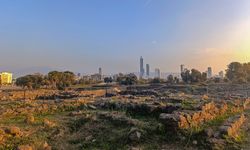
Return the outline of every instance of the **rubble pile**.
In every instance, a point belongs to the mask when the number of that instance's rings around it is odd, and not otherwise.
[[[98,113],[97,116],[101,119],[103,119],[108,120],[117,125],[124,125],[135,126],[140,124],[141,122],[135,119],[132,119],[123,114],[118,113],[114,112],[113,113],[105,112],[100,112],[102,113]]]
[[[148,103],[143,102],[143,103],[131,101],[116,101],[108,100],[103,102],[97,103],[95,103],[95,106],[101,109],[118,110],[124,110],[128,113],[130,114],[145,115],[158,115],[161,113],[171,113],[174,111],[181,109],[181,105],[173,104],[169,105],[167,104],[161,105],[157,103],[148,102]]]

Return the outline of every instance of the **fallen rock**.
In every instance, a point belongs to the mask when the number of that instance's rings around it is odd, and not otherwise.
[[[85,136],[85,141],[90,141],[94,138],[92,137],[94,136],[90,135],[86,137]]]
[[[47,119],[44,119],[43,123],[45,127],[52,128],[56,126],[56,123],[53,122]]]
[[[108,120],[117,125],[124,125],[135,126],[141,123],[141,122],[135,119],[128,118],[127,116],[123,114],[116,113],[100,112],[102,113],[98,113],[98,117],[101,119],[105,119]]]
[[[220,150],[224,149],[225,145],[225,141],[222,139],[215,138],[211,138],[210,140],[209,138],[209,142],[211,145],[211,149],[216,150]]]
[[[197,145],[198,143],[195,139],[192,143],[193,145]]]
[[[98,109],[96,107],[92,105],[88,105],[88,108],[95,110]]]
[[[0,143],[3,142],[5,133],[1,128],[0,131]]]
[[[70,116],[79,116],[85,114],[81,111],[72,111],[74,112],[70,112],[69,115]]]
[[[142,134],[140,130],[136,128],[132,127],[134,128],[130,128],[132,129],[129,131],[128,137],[130,142],[135,143],[139,142],[141,139]]]
[[[49,145],[46,141],[43,145],[43,150],[51,150],[53,148],[50,146]]]
[[[31,114],[30,114],[26,116],[25,123],[29,124],[33,124],[35,121],[35,119],[33,115]]]
[[[209,138],[213,136],[214,134],[214,132],[212,128],[208,128],[204,130],[204,132],[207,138],[208,137]]]
[[[4,141],[4,135],[2,134],[0,134],[0,143]]]
[[[160,122],[164,124],[166,128],[171,129],[178,129],[179,127],[180,116],[178,114],[174,113],[172,114],[162,113],[159,118]]]
[[[10,127],[10,128],[6,130],[6,133],[11,135],[14,136],[21,136],[22,134],[21,130],[20,129],[20,128],[13,126],[14,127]]]

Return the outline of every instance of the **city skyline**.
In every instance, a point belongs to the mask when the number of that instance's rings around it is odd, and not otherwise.
[[[145,65],[143,56],[140,56],[139,65],[139,71],[137,72],[132,72],[134,71],[128,72],[121,72],[109,73],[103,74],[102,72],[102,68],[100,67],[99,66],[98,71],[95,71],[90,73],[73,71],[77,76],[82,75],[89,75],[98,74],[102,76],[104,75],[107,76],[113,75],[121,73],[130,74],[128,73],[133,73],[139,77],[140,78],[152,78],[156,77],[157,78],[161,78],[161,76],[165,76],[162,78],[167,78],[168,75],[172,75],[177,76],[180,78],[181,73],[185,71],[186,70],[197,69],[192,67],[190,68],[186,68],[184,64],[182,64],[181,63],[179,72],[162,72],[161,73],[160,68],[155,68],[155,71],[153,72],[150,71],[150,66],[148,62]],[[46,74],[51,71],[72,71],[69,69],[61,70],[53,69],[38,71],[41,68],[33,68],[38,70],[36,71],[32,70],[24,72],[14,72],[14,76],[17,77],[23,76],[23,75],[40,73],[42,74]],[[199,70],[199,71],[207,73],[207,77],[209,78],[217,76],[224,76],[221,74],[224,74],[224,70],[220,70],[222,71],[212,73],[212,67],[208,67],[207,70],[203,71],[204,70]],[[5,69],[7,70],[2,71],[3,72],[4,72],[9,69]],[[0,70],[1,71],[1,67]]]
[[[146,0],[119,2],[114,0],[108,1],[78,1],[72,2],[65,0],[58,0],[52,1],[46,0],[37,2],[37,1],[24,0],[22,1],[2,1],[0,7],[0,70],[18,73],[47,72],[53,70],[69,70],[74,72],[87,73],[94,73],[100,65],[103,69],[103,74],[107,74],[121,72],[138,72],[138,57],[142,55],[152,69],[156,68],[160,68],[162,72],[179,72],[180,64],[184,64],[188,68],[195,68],[201,71],[206,71],[208,67],[212,67],[215,75],[222,70],[224,71],[229,63],[234,61],[245,62],[250,61],[250,2],[247,0],[223,0],[199,1],[195,0],[183,1]]]

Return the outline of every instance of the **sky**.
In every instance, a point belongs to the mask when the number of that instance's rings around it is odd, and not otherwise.
[[[188,68],[196,68],[201,71],[205,71],[207,67],[211,66],[214,73],[225,70],[228,64],[233,61],[246,62],[250,61],[250,0],[128,0],[19,0],[0,0],[0,71],[11,71],[17,74],[35,72],[45,72],[51,70],[68,70],[87,74],[98,72],[98,68],[102,67],[104,74],[123,72],[139,72],[139,57],[143,56],[144,62],[150,64],[151,72],[156,68],[160,68],[162,72],[179,72],[180,68],[180,64],[184,64]]]

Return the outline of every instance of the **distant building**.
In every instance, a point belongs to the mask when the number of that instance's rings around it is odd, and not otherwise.
[[[82,76],[82,80],[87,81],[91,80],[91,76],[89,75],[84,75],[86,76]]]
[[[160,78],[161,76],[160,70],[161,69],[157,68],[155,70],[155,78]]]
[[[102,76],[98,73],[99,74],[94,74],[90,76],[90,79],[94,81],[101,81],[102,80]]]
[[[208,67],[207,74],[207,78],[212,78],[212,68],[210,67]]]
[[[0,72],[0,77],[1,85],[5,85],[12,84],[12,78],[13,74],[8,72],[2,72],[1,74]]]
[[[146,76],[149,77],[150,75],[150,68],[149,64],[146,64]]]
[[[140,60],[140,77],[141,79],[144,75],[144,70],[143,57],[141,55]]]
[[[77,73],[77,76],[75,78],[78,82],[81,78],[81,73]]]
[[[183,63],[182,65],[180,65],[181,72],[182,74],[185,70]]]
[[[99,68],[99,74],[102,75],[102,68]]]
[[[222,80],[224,77],[224,72],[222,71],[219,72],[219,76]]]
[[[102,80],[102,68],[100,66],[99,70],[99,74],[101,77]]]

